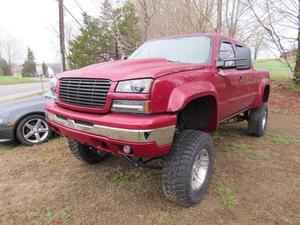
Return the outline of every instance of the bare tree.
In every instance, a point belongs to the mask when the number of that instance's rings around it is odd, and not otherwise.
[[[5,53],[7,61],[9,65],[10,69],[12,69],[12,64],[14,63],[24,56],[24,47],[22,43],[18,40],[14,38],[9,38],[11,39],[7,40],[5,47]]]
[[[221,33],[222,29],[222,11],[223,5],[222,0],[217,0],[217,22],[216,31],[217,33]]]
[[[143,41],[149,40],[148,39],[148,35],[150,26],[153,18],[157,13],[159,10],[161,0],[136,0],[137,9],[140,14],[142,15],[143,27],[143,35],[142,37]]]
[[[245,23],[250,21],[249,20],[249,15],[246,14],[249,12],[249,8],[245,3],[244,5],[245,0],[226,0],[224,4],[224,8],[223,12],[224,16],[224,26],[226,26],[227,34],[228,36],[232,37],[236,37],[236,36],[238,32],[242,32],[250,26],[242,26],[247,24]]]
[[[0,59],[4,59],[7,61],[9,68],[10,71],[12,71],[13,64],[15,63],[23,57],[24,53],[24,47],[21,41],[11,36],[11,35],[7,30],[3,28],[0,37]]]
[[[266,31],[270,41],[275,45],[280,54],[284,59],[287,65],[294,74],[293,79],[296,83],[300,81],[300,0],[258,0],[254,2],[250,2],[250,0],[248,0],[248,4],[253,14],[259,23],[262,28]],[[294,68],[288,57],[287,53],[290,49],[289,50],[290,43],[296,42],[297,47],[296,54],[296,62]],[[297,33],[297,37],[287,37],[285,34],[287,29],[292,30]],[[263,14],[258,12],[263,10]]]

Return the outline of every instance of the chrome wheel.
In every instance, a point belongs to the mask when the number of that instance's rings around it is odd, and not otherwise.
[[[208,170],[209,166],[209,155],[207,150],[206,149],[202,149],[198,154],[193,165],[192,170],[191,186],[193,191],[198,191],[202,186],[204,182],[207,175]]]
[[[22,134],[25,140],[31,143],[35,144],[43,142],[48,136],[49,132],[49,128],[47,122],[39,118],[35,118],[27,121],[24,125],[22,129]]]

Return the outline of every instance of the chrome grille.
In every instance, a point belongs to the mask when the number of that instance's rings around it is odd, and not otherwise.
[[[83,78],[64,78],[60,80],[59,89],[59,97],[61,102],[77,106],[96,108],[100,108],[105,106],[106,102],[106,98],[111,84],[110,80],[99,79]]]

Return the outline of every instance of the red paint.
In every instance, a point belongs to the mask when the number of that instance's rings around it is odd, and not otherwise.
[[[217,117],[216,124],[212,124],[206,129],[212,131],[217,129],[219,123],[244,111],[251,108],[257,107],[261,104],[265,87],[269,85],[269,72],[257,71],[253,68],[247,70],[223,69],[228,75],[222,76],[216,66],[216,62],[218,54],[220,41],[225,40],[230,42],[234,45],[245,46],[238,41],[216,34],[205,34],[213,37],[213,44],[211,64],[201,65],[169,62],[164,59],[152,59],[124,60],[107,62],[93,65],[77,70],[65,72],[58,75],[58,78],[69,77],[79,77],[111,79],[112,85],[109,91],[105,107],[100,109],[73,106],[59,102],[58,100],[57,104],[48,104],[45,110],[73,119],[81,119],[101,125],[133,129],[157,128],[163,126],[176,124],[176,113],[181,110],[191,101],[203,96],[212,96],[217,101]],[[113,99],[151,100],[151,109],[152,115],[145,116],[137,115],[115,114],[110,112]],[[140,94],[114,93],[118,81],[139,78],[153,78],[155,81],[150,94]],[[66,134],[69,138],[73,138],[84,141],[85,143],[92,144],[89,140],[92,136],[84,133],[74,136],[76,132],[63,127],[59,127],[60,132]],[[143,146],[151,152],[150,146],[157,150],[157,147],[151,145]],[[162,151],[169,151],[170,145],[168,147]],[[194,36],[200,34],[194,34],[186,36]],[[116,140],[107,140],[115,143]],[[52,124],[55,128],[59,125]]]
[[[74,139],[82,143],[104,151],[112,152],[116,154],[121,154],[130,156],[134,156],[142,158],[150,158],[162,156],[167,154],[170,150],[172,144],[162,146],[158,146],[155,142],[144,143],[126,142],[117,140],[109,139],[109,138],[83,132],[81,131],[74,130],[64,126],[50,122],[48,122],[55,132],[61,135],[70,139]],[[127,154],[123,153],[121,149],[123,145],[130,145],[133,150],[133,154]],[[100,143],[100,141],[104,141],[107,147],[103,147]]]
[[[63,116],[73,120],[78,120],[90,122],[94,124],[111,127],[127,129],[138,129],[143,130],[154,129],[162,127],[170,126],[176,124],[176,115],[172,114],[148,115],[119,114],[118,113],[98,114],[80,112],[76,112],[72,110],[63,108],[56,104],[50,103],[46,103],[46,110],[54,114]]]

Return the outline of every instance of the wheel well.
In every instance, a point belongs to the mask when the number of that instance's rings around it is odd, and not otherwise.
[[[270,87],[269,85],[265,87],[263,97],[263,102],[268,102],[269,99]]]
[[[214,96],[206,96],[191,101],[185,108],[178,113],[177,125],[178,129],[182,130],[183,129],[188,129],[206,131],[214,131],[217,127],[217,105],[216,100]]]
[[[14,127],[14,135],[16,139],[16,130],[19,124],[25,117],[33,115],[40,115],[45,116],[45,113],[43,112],[31,112],[29,113],[24,115],[17,120]]]

